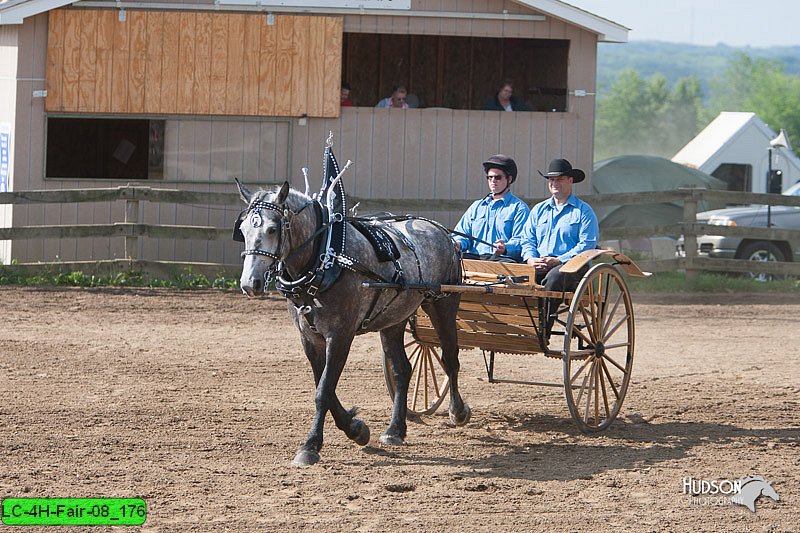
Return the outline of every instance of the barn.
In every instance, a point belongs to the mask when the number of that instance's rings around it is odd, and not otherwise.
[[[565,157],[581,168],[592,169],[597,43],[627,41],[628,28],[556,0],[301,0],[274,2],[251,0],[124,1],[4,0],[0,7],[0,143],[6,162],[0,177],[0,191],[107,188],[129,185],[203,192],[231,192],[234,175],[249,184],[265,185],[286,180],[302,187],[301,167],[309,166],[314,184],[320,182],[322,146],[331,131],[337,156],[354,161],[346,177],[347,193],[361,198],[384,199],[469,200],[485,193],[480,161],[492,153],[505,152],[516,158],[521,172],[514,192],[527,199],[545,195],[544,183],[535,172],[554,157]],[[119,259],[127,256],[123,239],[108,237],[63,237],[1,241],[0,262],[41,262]],[[108,224],[126,219],[124,201],[101,203],[32,203],[0,206],[0,225],[9,227],[55,224]],[[182,262],[237,263],[239,244],[220,240],[155,237],[136,241],[137,258]],[[237,212],[236,207],[142,202],[134,218],[148,223],[227,227]],[[482,109],[503,79],[513,79],[515,94],[526,101],[531,111],[507,113]],[[418,103],[412,110],[376,109],[374,105],[398,84],[405,85]],[[353,107],[340,107],[340,87],[345,79],[352,88]],[[426,213],[452,225],[461,213],[455,209]],[[592,180],[585,181],[577,193],[589,193]]]

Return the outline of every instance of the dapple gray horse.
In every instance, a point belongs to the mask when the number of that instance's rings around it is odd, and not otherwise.
[[[369,442],[370,431],[363,421],[355,417],[357,408],[345,409],[337,398],[336,389],[355,335],[379,331],[383,350],[392,364],[396,387],[390,424],[379,440],[386,445],[401,445],[406,437],[407,398],[411,369],[404,347],[404,331],[408,319],[421,304],[430,317],[441,342],[443,367],[450,380],[449,418],[457,427],[466,424],[470,416],[470,409],[459,394],[457,377],[459,369],[456,318],[459,302],[458,294],[445,296],[420,290],[380,289],[366,288],[361,284],[370,279],[357,271],[345,269],[329,289],[315,295],[316,304],[304,309],[289,301],[289,313],[300,333],[303,348],[312,368],[316,386],[316,410],[310,432],[294,458],[295,465],[310,465],[320,461],[325,415],[330,411],[336,424],[350,439],[363,446]],[[322,223],[319,210],[313,207],[314,199],[284,184],[276,191],[249,191],[239,183],[239,192],[248,207],[240,221],[246,249],[240,283],[244,293],[252,298],[265,292],[267,275],[281,264],[283,277],[296,280],[305,274],[317,251],[312,242]],[[407,220],[386,222],[401,254],[399,260],[407,284],[457,284],[461,278],[459,258],[446,230],[437,224],[421,219],[412,218]],[[345,254],[371,271],[387,279],[391,279],[396,269],[391,261],[379,262],[371,245],[361,233],[348,226]]]

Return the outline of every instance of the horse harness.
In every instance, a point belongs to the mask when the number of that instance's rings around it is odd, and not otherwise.
[[[422,275],[421,264],[413,244],[402,232],[387,224],[385,220],[399,220],[415,218],[410,216],[370,217],[346,217],[342,212],[332,212],[318,200],[311,200],[296,212],[269,202],[255,200],[239,215],[234,230],[234,240],[245,242],[240,226],[249,214],[252,226],[259,227],[263,224],[262,209],[271,210],[281,215],[280,231],[276,251],[272,252],[258,248],[245,249],[240,256],[257,255],[268,257],[274,260],[273,266],[265,273],[265,282],[268,286],[274,276],[276,290],[292,301],[297,312],[305,318],[310,328],[316,332],[314,311],[323,307],[316,296],[331,287],[344,268],[378,282],[399,285],[399,289],[383,289],[376,291],[367,314],[360,327],[365,330],[375,318],[388,309],[393,302],[407,287],[405,276],[399,261],[400,253],[390,233],[397,237],[414,255],[420,279]],[[330,239],[337,224],[348,224],[362,233],[371,244],[380,261],[392,260],[395,270],[390,280],[380,275],[345,253],[343,239]],[[291,220],[309,206],[313,206],[318,228],[291,253]],[[293,280],[286,269],[286,261],[313,242],[318,251],[301,271],[305,272]],[[394,296],[375,314],[375,308],[382,293],[388,290],[396,290]]]

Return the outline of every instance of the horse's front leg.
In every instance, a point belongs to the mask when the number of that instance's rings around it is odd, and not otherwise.
[[[458,388],[458,376],[460,368],[456,321],[459,304],[458,298],[452,295],[451,296],[423,304],[423,308],[429,316],[439,338],[442,351],[442,363],[445,371],[449,378],[450,386],[450,393],[449,416],[452,423],[457,426],[463,426],[468,422],[471,416],[471,410],[469,406],[463,399]]]
[[[411,366],[407,358],[404,347],[404,333],[406,322],[404,320],[401,324],[382,330],[380,334],[383,350],[391,362],[395,385],[395,392],[393,403],[392,417],[389,426],[380,438],[382,443],[390,445],[403,445],[407,430],[407,397],[411,370]]]
[[[370,435],[369,428],[361,420],[355,417],[356,409],[346,410],[339,401],[335,391],[346,361],[352,341],[352,336],[348,339],[333,338],[324,343],[324,359],[322,356],[319,342],[308,340],[303,334],[303,345],[313,369],[317,385],[315,399],[316,410],[311,429],[304,444],[300,447],[293,461],[294,465],[303,466],[315,464],[320,460],[320,451],[322,447],[325,416],[330,411],[337,426],[352,440],[361,445],[367,445]]]

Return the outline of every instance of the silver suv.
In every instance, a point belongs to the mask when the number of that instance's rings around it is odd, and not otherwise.
[[[707,257],[745,259],[760,261],[800,261],[800,238],[783,241],[707,235],[697,236],[699,255]],[[754,206],[736,207],[700,212],[697,216],[697,221],[713,225],[767,228],[767,213],[768,209],[766,205],[752,205]],[[772,206],[770,212],[771,227],[781,229],[800,229],[800,207],[786,206]],[[800,181],[785,191],[783,195],[800,196]],[[683,238],[678,242],[678,254],[683,255]]]

